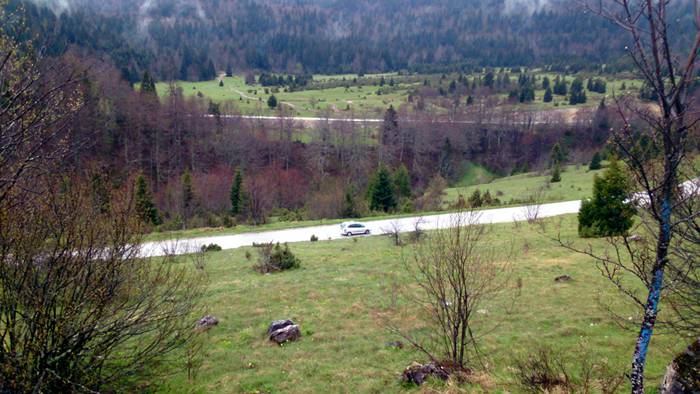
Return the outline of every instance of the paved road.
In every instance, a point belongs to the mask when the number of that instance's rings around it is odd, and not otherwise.
[[[233,249],[258,243],[275,242],[288,243],[309,241],[312,235],[316,235],[320,240],[329,240],[343,238],[337,224],[333,224],[271,231],[198,238],[176,241],[166,241],[145,243],[142,247],[142,256],[159,256],[164,255],[166,250],[171,253],[186,254],[194,252],[200,249],[202,245],[213,243],[217,244],[224,249]],[[502,208],[479,211],[477,221],[482,224],[499,223],[504,223],[527,220],[528,212],[538,211],[538,217],[549,217],[567,214],[578,213],[581,201],[570,201],[566,202],[545,204],[538,207],[516,207]],[[449,227],[454,214],[439,214],[441,215],[420,216],[392,219],[365,221],[365,225],[371,230],[372,235],[380,235],[390,233],[395,226],[402,232],[413,231],[416,221],[420,220],[420,229],[427,230]]]
[[[539,119],[535,116],[530,116],[522,115],[520,120],[511,120],[505,119],[501,121],[495,121],[485,120],[481,121],[471,120],[447,119],[435,119],[431,121],[432,123],[469,124],[496,125],[510,124],[523,125],[538,125],[549,124],[551,120],[543,119]],[[286,118],[296,121],[310,124],[327,121],[330,123],[380,123],[384,121],[383,119],[373,118],[334,118],[293,116]],[[251,120],[262,121],[276,121],[280,119],[280,116],[264,115],[218,115],[222,118]],[[426,121],[422,119],[400,118],[399,121],[408,123],[417,122],[422,122]],[[204,115],[211,118],[214,115]],[[567,120],[566,123],[572,123]]]

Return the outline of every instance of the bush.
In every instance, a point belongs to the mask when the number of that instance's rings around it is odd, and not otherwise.
[[[259,256],[257,264],[254,267],[255,270],[262,273],[269,273],[292,269],[300,267],[300,260],[292,253],[287,244],[285,244],[283,249],[278,242],[274,247],[272,243],[254,245],[259,249]]]
[[[577,349],[573,352],[561,353],[548,348],[542,348],[535,353],[515,361],[515,374],[517,382],[525,391],[536,393],[579,393],[600,392],[606,394],[617,393],[626,379],[624,372],[620,372],[619,366],[610,365],[605,360],[596,361],[597,357],[583,349]],[[567,358],[563,354],[575,354],[575,357]]]
[[[567,392],[571,392],[572,386],[569,374],[561,357],[550,350],[542,349],[535,354],[517,361],[515,366],[518,383],[526,390],[532,392],[551,392],[556,391]]]
[[[313,242],[317,242],[318,240],[318,238],[315,234],[311,236],[310,241]]]
[[[212,243],[208,245],[202,245],[201,250],[201,251],[205,253],[208,252],[217,252],[222,250],[221,246],[220,246],[217,244]]]
[[[477,188],[469,198],[468,201],[470,207],[473,208],[477,208],[482,207],[483,203],[480,190],[478,189]]]
[[[300,221],[304,220],[304,213],[300,210],[291,210],[283,208],[273,211],[272,214],[273,216],[277,216],[280,222],[291,222]]]
[[[181,217],[178,215],[173,218],[169,220],[166,221],[158,227],[158,231],[164,232],[171,231],[175,231],[182,230],[183,226],[183,222]]]

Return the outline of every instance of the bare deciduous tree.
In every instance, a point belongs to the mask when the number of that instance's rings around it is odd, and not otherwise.
[[[627,50],[641,77],[656,97],[656,108],[651,108],[628,96],[616,97],[617,111],[624,124],[621,128],[611,130],[611,139],[618,153],[625,162],[644,197],[642,225],[651,241],[644,246],[631,245],[627,238],[612,240],[615,252],[626,252],[626,259],[616,254],[595,254],[605,275],[643,310],[643,317],[633,357],[631,376],[632,392],[638,394],[644,393],[644,374],[648,347],[656,325],[660,301],[678,282],[674,277],[688,277],[687,272],[697,272],[697,252],[692,256],[674,252],[683,249],[673,246],[684,240],[693,242],[693,238],[688,239],[686,228],[697,225],[698,215],[697,206],[686,211],[687,204],[678,192],[678,184],[683,180],[682,168],[687,159],[689,136],[700,118],[691,109],[688,93],[694,76],[700,40],[700,16],[698,1],[694,0],[696,31],[689,48],[680,49],[670,35],[667,11],[670,1],[634,0],[592,1],[581,0],[586,9],[615,23],[628,33],[633,43]],[[638,297],[619,280],[623,272],[634,275],[644,286],[647,292],[646,297]],[[641,120],[641,127],[634,127],[635,118]],[[650,141],[646,146],[639,141]]]
[[[40,194],[30,199],[18,199],[12,204],[0,203],[0,380],[2,388],[11,392],[59,392],[99,390],[119,383],[121,378],[156,371],[147,367],[164,360],[165,356],[184,345],[192,333],[199,296],[203,290],[204,274],[193,265],[172,257],[145,259],[140,257],[140,224],[131,199],[123,196],[106,201],[97,197],[90,183],[59,177],[40,177]]]
[[[427,354],[435,361],[440,361],[444,356],[453,367],[464,368],[470,363],[474,363],[470,355],[478,356],[478,342],[481,337],[491,331],[496,325],[484,324],[485,311],[481,310],[486,302],[494,306],[504,299],[503,295],[509,287],[511,268],[507,256],[499,255],[495,248],[487,247],[486,242],[487,227],[478,223],[478,213],[463,211],[452,215],[450,221],[436,231],[426,234],[422,241],[415,245],[412,255],[404,261],[406,268],[413,276],[418,287],[422,290],[415,301],[424,308],[427,317],[434,331],[434,344],[441,354],[438,359],[429,345],[420,345],[421,341],[411,340],[414,345]]]
[[[5,1],[0,1],[0,18],[3,22],[3,28],[0,32],[0,201],[10,196],[10,191],[17,186],[31,190],[32,182],[27,180],[39,173],[50,172],[61,164],[61,160],[69,151],[75,142],[68,139],[70,121],[83,104],[83,98],[79,89],[80,71],[58,61],[43,58],[40,53],[28,44],[21,45],[4,34],[13,29],[24,29],[19,22],[13,23],[15,16],[6,14],[4,10]]]

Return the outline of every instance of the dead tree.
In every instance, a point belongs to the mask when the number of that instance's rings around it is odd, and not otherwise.
[[[700,44],[700,16],[698,1],[693,0],[695,15],[695,34],[685,54],[681,54],[670,35],[667,14],[668,1],[637,0],[581,1],[585,9],[609,20],[621,27],[631,38],[631,46],[626,49],[639,74],[656,98],[656,109],[642,104],[628,96],[616,97],[617,111],[623,122],[622,128],[611,130],[611,139],[621,159],[625,161],[645,201],[642,211],[643,226],[653,240],[646,247],[638,248],[626,239],[614,241],[615,251],[625,251],[632,261],[613,254],[598,257],[604,274],[625,294],[643,309],[643,317],[633,357],[631,376],[632,392],[638,394],[644,393],[644,373],[648,347],[656,324],[660,301],[677,282],[672,278],[679,273],[687,273],[693,265],[697,272],[697,255],[683,257],[674,252],[675,245],[686,237],[684,228],[690,223],[697,225],[698,215],[697,207],[687,212],[685,198],[679,196],[677,185],[684,180],[682,170],[688,154],[688,137],[700,118],[690,110],[689,89],[695,73],[695,65]],[[622,272],[630,273],[637,277],[647,290],[646,298],[638,298],[618,280]],[[645,147],[639,144],[642,139],[651,143]],[[637,119],[643,127],[632,126]]]

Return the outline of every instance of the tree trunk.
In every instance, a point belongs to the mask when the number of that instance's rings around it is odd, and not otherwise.
[[[659,236],[655,266],[653,270],[652,282],[650,287],[645,309],[644,317],[633,357],[631,377],[632,394],[644,394],[644,374],[646,359],[648,348],[652,335],[658,312],[658,306],[663,285],[663,276],[668,257],[668,251],[671,235],[671,230],[670,226],[671,218],[671,189],[667,184],[663,192],[665,194],[662,205],[661,219],[659,227]]]

